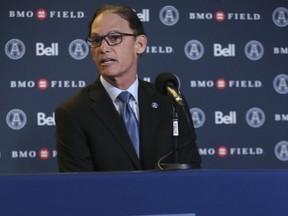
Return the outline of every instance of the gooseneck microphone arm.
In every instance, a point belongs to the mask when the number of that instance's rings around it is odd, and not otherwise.
[[[172,142],[173,144],[172,151],[165,155],[164,157],[160,158],[157,164],[160,169],[173,170],[186,169],[190,169],[192,165],[188,164],[180,164],[178,158],[179,149],[184,146],[178,147],[179,128],[178,107],[180,106],[185,112],[186,114],[186,105],[187,105],[185,101],[182,97],[182,95],[179,90],[179,80],[177,76],[168,72],[158,75],[155,81],[155,86],[162,94],[167,95],[172,98],[174,102],[172,108],[171,121],[172,119],[172,132],[173,138]],[[173,163],[161,163],[161,161],[167,157],[173,153]]]
[[[178,163],[178,144],[179,128],[179,120],[177,106],[174,102],[172,109],[172,118],[173,135],[173,147],[174,159],[174,163]]]

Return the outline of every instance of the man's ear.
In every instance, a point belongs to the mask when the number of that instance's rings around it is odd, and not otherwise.
[[[138,37],[137,35],[136,42],[136,53],[138,54],[142,54],[145,50],[147,46],[147,37],[144,35],[139,35]]]

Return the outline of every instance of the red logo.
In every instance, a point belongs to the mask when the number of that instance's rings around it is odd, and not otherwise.
[[[217,150],[217,153],[219,157],[226,157],[228,155],[228,151],[227,147],[223,146],[219,146]]]
[[[51,155],[50,150],[46,148],[41,148],[43,149],[40,149],[38,153],[38,157],[43,160],[47,160],[50,156]]]
[[[226,17],[226,14],[222,11],[217,11],[216,13],[215,11],[214,18],[215,18],[217,22],[221,22],[225,21]]]
[[[43,78],[42,78],[38,80],[37,83],[37,87],[41,90],[45,90],[49,87],[49,83],[47,79]]]
[[[45,20],[47,18],[48,14],[46,10],[42,8],[40,10],[39,8],[36,12],[36,15],[37,19],[41,20]]]
[[[216,80],[216,87],[220,90],[222,90],[226,88],[227,86],[227,82],[224,78],[220,78]]]

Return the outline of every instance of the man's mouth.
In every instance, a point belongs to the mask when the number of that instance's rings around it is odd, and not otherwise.
[[[109,65],[115,62],[116,60],[112,58],[104,58],[106,59],[102,59],[100,62],[101,65]]]

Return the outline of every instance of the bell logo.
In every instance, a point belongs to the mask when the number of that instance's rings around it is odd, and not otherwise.
[[[39,42],[37,43],[36,44],[36,56],[58,56],[59,54],[58,47],[58,43],[53,43],[52,42],[51,47],[47,47],[45,48],[44,44]]]
[[[228,44],[228,47],[223,49],[221,44],[214,44],[214,56],[217,57],[223,56],[224,57],[231,57],[235,56],[235,44]]]
[[[54,126],[55,124],[55,113],[52,114],[52,116],[46,116],[46,114],[42,112],[38,112],[37,115],[37,125],[40,126]]]
[[[236,111],[230,111],[228,115],[224,115],[224,113],[220,111],[216,111],[215,114],[215,124],[235,124],[237,123],[236,116]]]
[[[142,12],[137,13],[138,18],[142,21],[140,22],[149,22],[150,21],[149,10],[150,9],[143,9]]]

